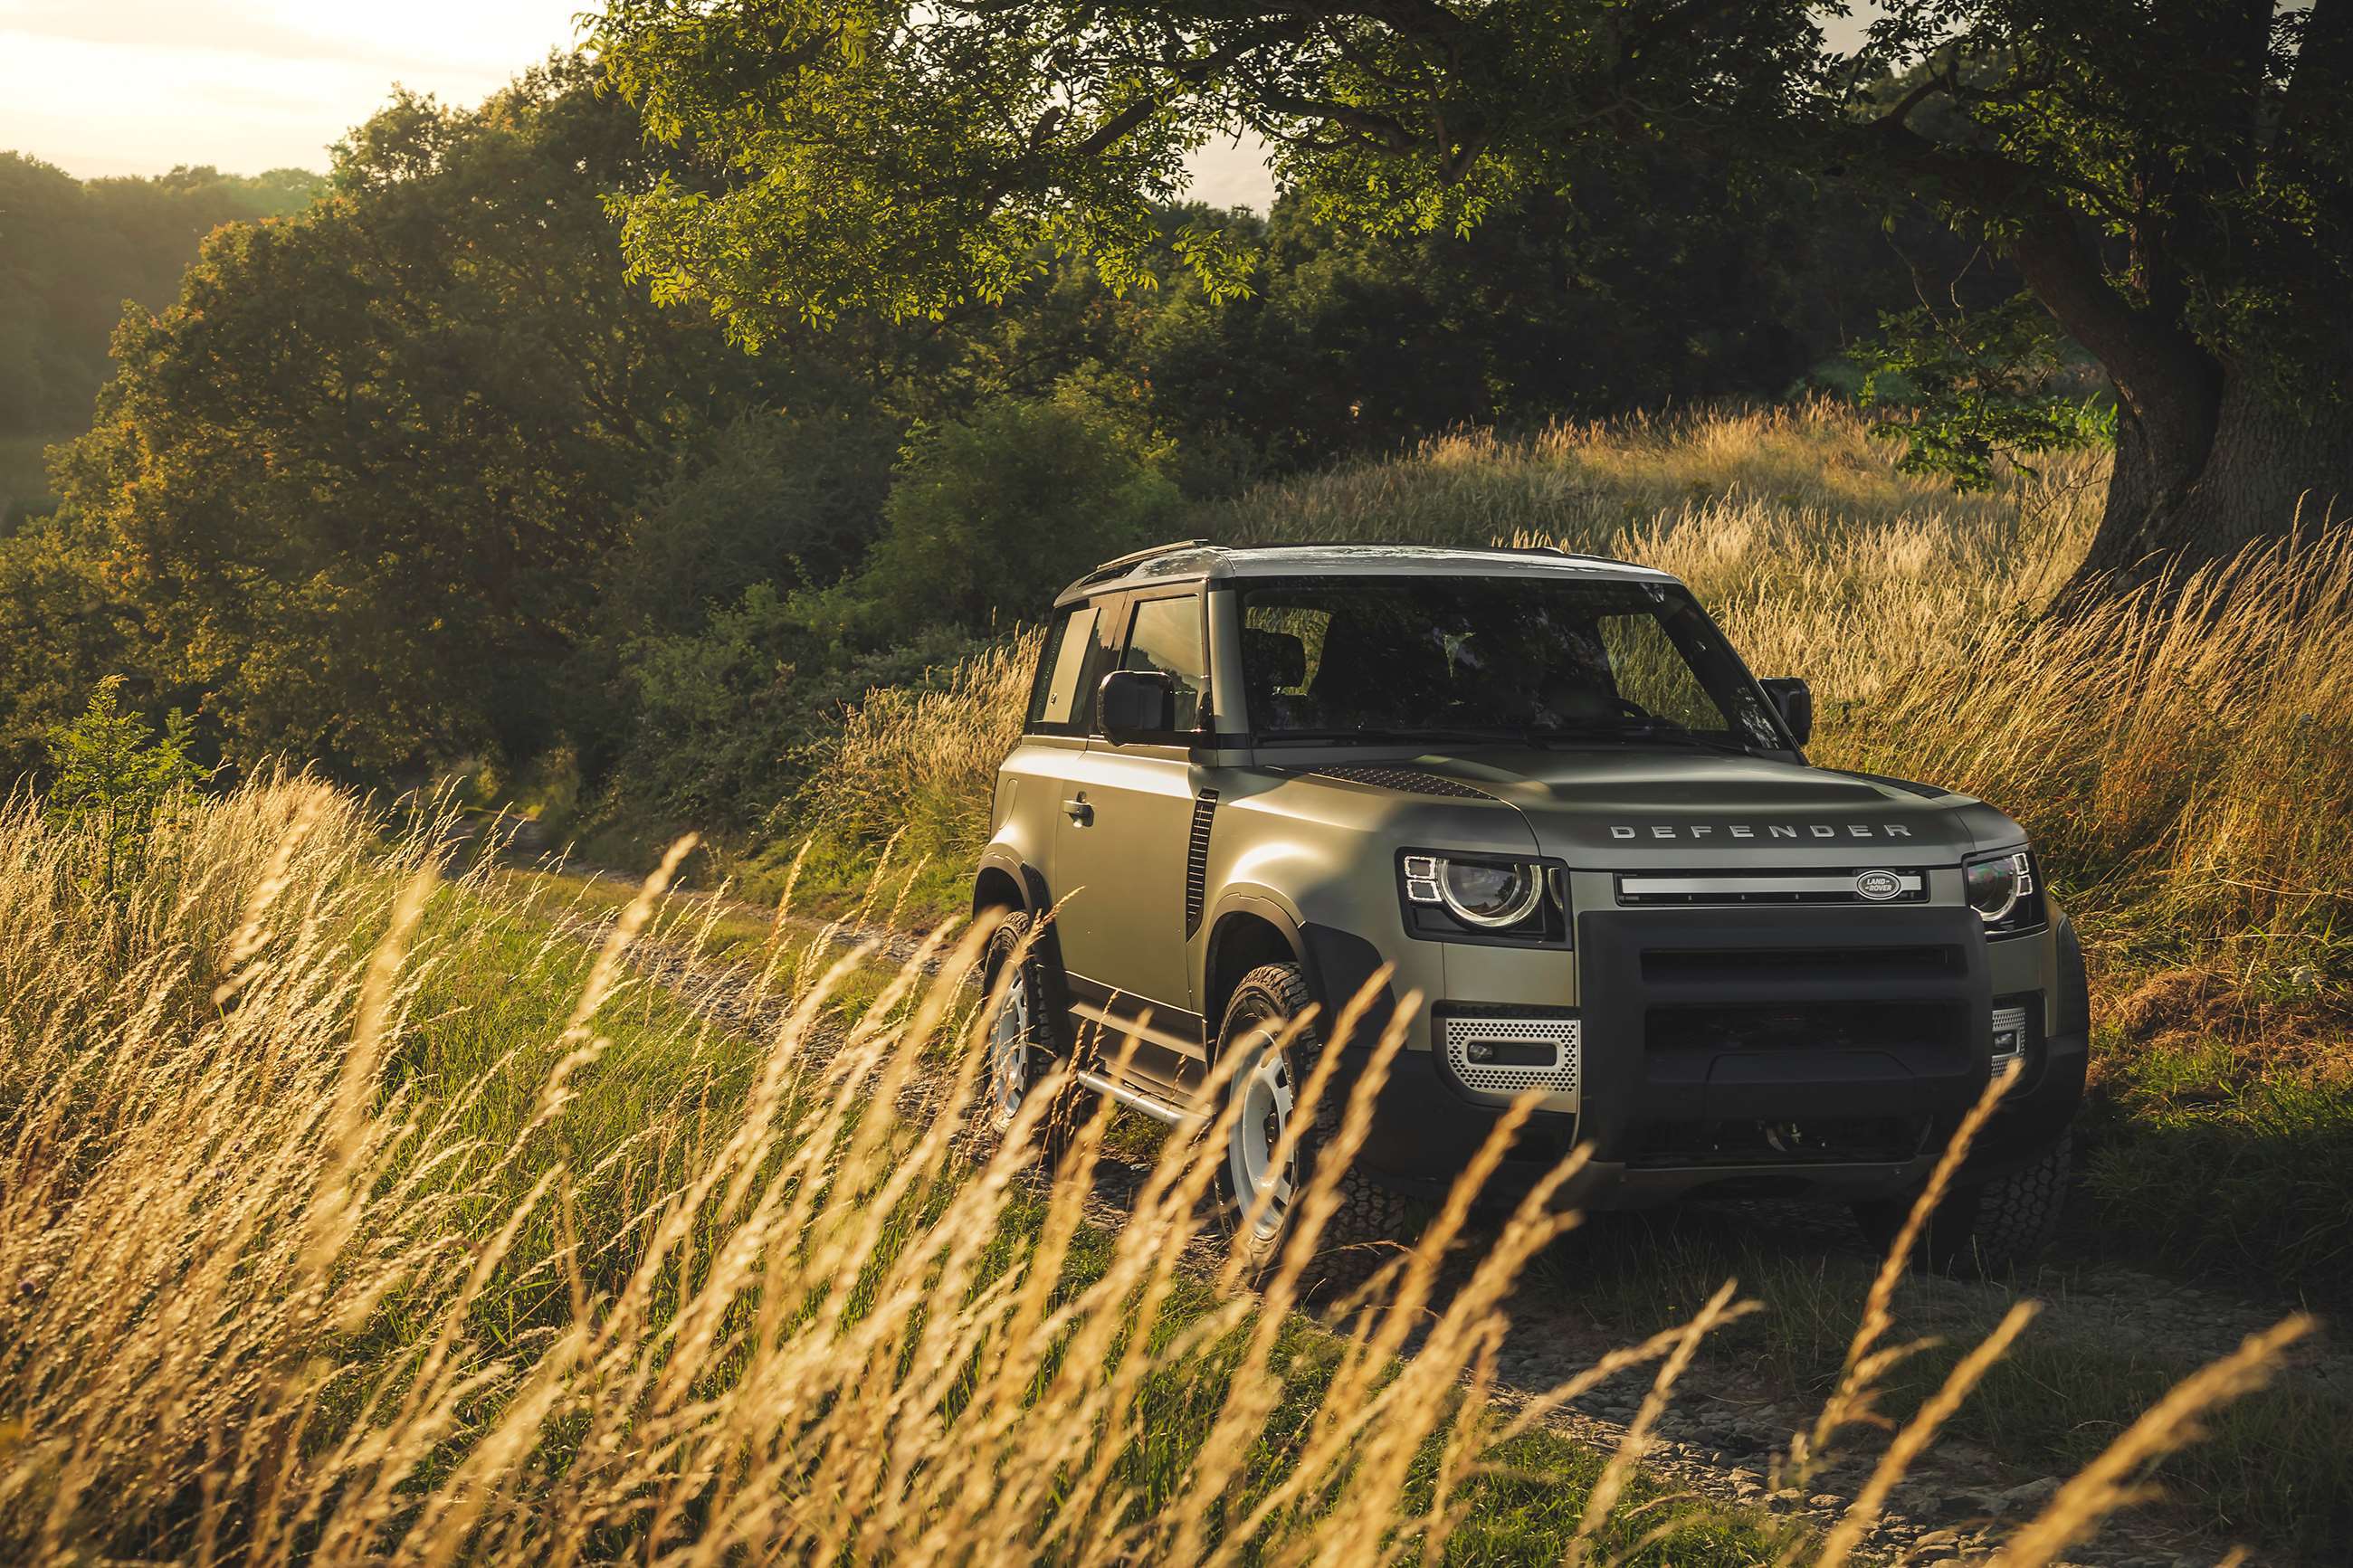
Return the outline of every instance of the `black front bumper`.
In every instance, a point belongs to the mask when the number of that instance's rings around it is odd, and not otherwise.
[[[1583,1141],[1594,1146],[1591,1161],[1567,1197],[1587,1206],[1635,1206],[1696,1192],[1854,1200],[1898,1195],[1917,1187],[1989,1079],[1991,993],[1986,940],[1973,912],[1956,908],[1843,910],[1693,910],[1588,912],[1577,921],[1583,1079],[1578,1114],[1538,1113],[1510,1152],[1496,1195],[1535,1178]],[[1413,1050],[1396,1058],[1360,1162],[1395,1186],[1434,1193],[1449,1185],[1493,1131],[1502,1108],[1464,1092],[1435,1054]],[[2063,930],[2056,1026],[2045,1036],[2039,992],[2031,1009],[2025,1070],[1972,1149],[1964,1179],[1982,1179],[2032,1161],[2063,1132],[2081,1098],[2087,1051],[2080,961]]]

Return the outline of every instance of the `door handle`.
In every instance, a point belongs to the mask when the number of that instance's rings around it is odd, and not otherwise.
[[[1092,826],[1095,810],[1082,794],[1075,797],[1064,800],[1062,809],[1076,826]]]

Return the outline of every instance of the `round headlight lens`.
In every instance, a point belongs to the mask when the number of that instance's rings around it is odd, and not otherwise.
[[[1967,863],[1964,869],[1966,900],[1988,925],[1998,923],[2015,911],[2024,890],[2023,853],[2001,855]]]
[[[1542,898],[1545,885],[1537,868],[1522,864],[1446,860],[1440,865],[1439,886],[1446,907],[1465,922],[1485,929],[1502,929],[1516,925],[1535,912]]]

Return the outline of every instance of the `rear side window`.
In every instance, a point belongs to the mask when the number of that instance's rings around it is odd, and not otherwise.
[[[1198,730],[1209,687],[1199,598],[1191,595],[1142,601],[1136,605],[1128,642],[1119,668],[1163,673],[1173,678],[1176,697],[1175,729],[1182,732]]]
[[[1071,732],[1085,715],[1080,700],[1081,683],[1095,644],[1099,608],[1090,603],[1073,607],[1059,615],[1049,633],[1030,699],[1026,728],[1034,731]]]

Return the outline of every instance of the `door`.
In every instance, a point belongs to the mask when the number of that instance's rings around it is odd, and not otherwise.
[[[1147,1077],[1172,1083],[1189,1078],[1203,1058],[1203,1022],[1192,1009],[1185,914],[1187,853],[1199,773],[1190,759],[1195,734],[1207,716],[1208,680],[1203,601],[1198,591],[1134,597],[1122,614],[1106,616],[1103,670],[1134,669],[1167,673],[1176,689],[1176,728],[1167,735],[1115,746],[1103,736],[1092,712],[1085,752],[1069,760],[1053,869],[1061,952],[1082,1028],[1091,1019],[1104,1026],[1100,1049],[1114,1057],[1138,1016],[1151,1014],[1134,1060]]]

